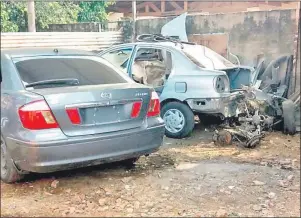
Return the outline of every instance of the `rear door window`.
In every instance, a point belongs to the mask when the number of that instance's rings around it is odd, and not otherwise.
[[[102,55],[102,58],[106,59],[108,61],[118,68],[122,70],[124,72],[126,72],[126,69],[128,61],[131,55],[133,48],[131,47],[127,47],[129,48],[123,48],[111,51],[106,53]]]
[[[90,85],[107,84],[124,83],[128,81],[118,72],[113,68],[105,63],[97,61],[92,58],[84,58],[76,57],[72,58],[68,57],[69,58],[64,57],[60,58],[37,58],[18,61],[14,60],[17,69],[24,85],[29,85],[27,84],[50,80],[73,79],[78,79],[78,85]]]

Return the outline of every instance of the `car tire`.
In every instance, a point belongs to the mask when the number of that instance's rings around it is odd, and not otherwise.
[[[15,167],[15,166],[12,159],[11,158],[6,149],[6,145],[4,140],[2,136],[1,137],[1,180],[6,183],[13,183],[23,179],[24,175],[19,173]]]
[[[190,107],[183,103],[179,102],[170,102],[165,104],[164,104],[161,111],[161,117],[164,119],[165,123],[165,135],[170,138],[179,138],[177,139],[188,137],[186,136],[190,135],[194,128],[195,122],[194,115]],[[171,118],[167,118],[169,113],[180,114],[180,118],[181,120],[183,116],[183,123],[182,120],[180,126],[182,127],[178,129],[178,131],[170,127],[174,122],[173,121],[175,120],[168,121],[168,119],[173,119]]]
[[[296,105],[291,100],[287,100],[282,103],[283,117],[283,131],[285,134],[289,134],[292,135],[296,133]]]

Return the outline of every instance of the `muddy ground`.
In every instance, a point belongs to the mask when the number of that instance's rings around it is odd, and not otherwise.
[[[192,136],[182,140],[165,139],[163,147],[156,153],[148,157],[143,157],[139,160],[134,169],[129,170],[118,164],[111,164],[50,174],[31,175],[21,183],[10,185],[1,183],[1,216],[130,216],[195,216],[291,216],[300,217],[300,135],[292,136],[286,136],[280,133],[272,133],[266,136],[259,147],[252,149],[244,149],[233,146],[219,147],[211,142],[211,132],[198,125]]]

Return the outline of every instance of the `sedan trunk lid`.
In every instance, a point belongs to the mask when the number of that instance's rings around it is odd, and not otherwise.
[[[60,127],[66,136],[76,136],[97,134],[120,131],[128,129],[138,128],[142,128],[144,123],[151,95],[151,91],[149,88],[135,84],[113,84],[109,85],[78,86],[42,89],[35,89],[31,91],[44,97]],[[74,123],[66,111],[69,109],[77,109],[80,119],[80,123]],[[131,117],[133,106],[136,102],[141,102],[140,113],[134,118]]]

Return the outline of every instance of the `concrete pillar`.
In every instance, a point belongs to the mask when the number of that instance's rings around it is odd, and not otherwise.
[[[31,32],[36,32],[35,15],[35,5],[34,0],[28,0],[27,4],[28,14],[28,31]]]
[[[132,38],[133,36],[132,41],[135,42],[136,40],[136,0],[133,0],[132,3],[132,18],[133,20],[132,31],[133,29],[132,34],[133,35]]]

